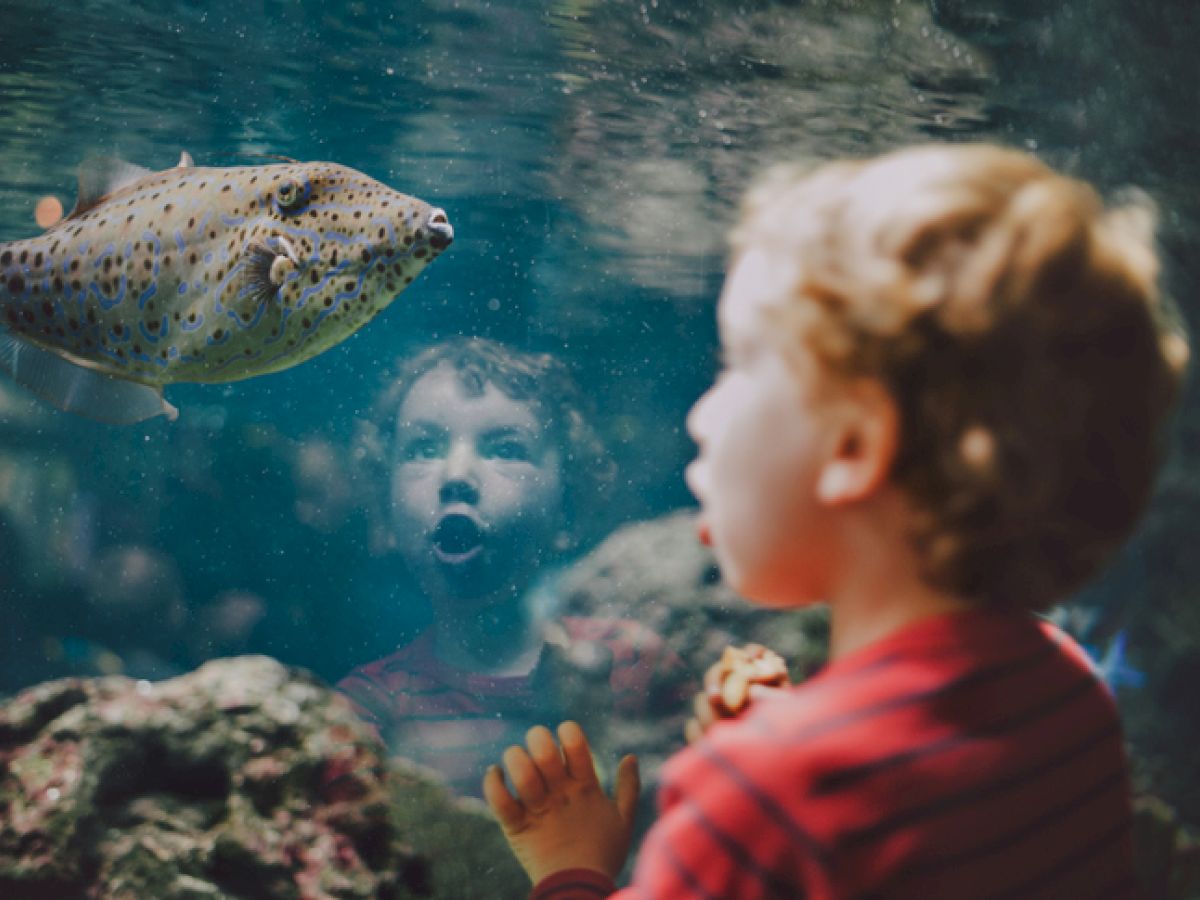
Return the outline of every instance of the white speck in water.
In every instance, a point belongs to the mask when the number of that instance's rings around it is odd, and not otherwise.
[[[395,74],[395,69],[392,67],[388,67],[384,70],[388,76],[391,76]]]
[[[61,793],[59,789],[55,787],[47,788],[46,795],[51,802],[56,802],[60,799]]]
[[[1025,139],[1025,145],[1027,149],[1033,151],[1038,149],[1038,141],[1035,139]]]
[[[487,306],[489,310],[494,312],[499,310],[501,305],[498,298],[492,298],[488,301]]]

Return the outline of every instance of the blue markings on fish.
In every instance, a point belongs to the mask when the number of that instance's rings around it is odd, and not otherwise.
[[[446,213],[342,165],[320,162],[222,168],[196,167],[185,153],[176,168],[155,172],[113,159],[92,160],[80,168],[79,195],[72,213],[36,238],[0,244],[0,369],[57,407],[107,422],[133,422],[161,414],[174,418],[177,412],[162,396],[163,385],[179,382],[231,382],[292,367],[343,341],[386,307],[454,238]]]

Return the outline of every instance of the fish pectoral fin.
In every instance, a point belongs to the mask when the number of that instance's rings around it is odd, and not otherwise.
[[[94,157],[83,161],[78,170],[78,192],[75,205],[66,218],[73,218],[96,206],[107,196],[152,174],[151,170],[114,157]]]
[[[264,295],[273,296],[291,273],[297,270],[299,261],[290,243],[280,237],[253,241],[247,251],[246,280],[251,293],[255,297],[261,299]]]
[[[182,151],[179,162],[176,164],[176,168],[190,168],[195,166],[192,156],[186,151]]]
[[[164,399],[160,388],[103,374],[75,363],[64,357],[5,331],[0,331],[0,369],[6,372],[18,383],[36,395],[60,409],[100,421],[115,424],[132,424],[161,414],[174,422],[179,411]]]

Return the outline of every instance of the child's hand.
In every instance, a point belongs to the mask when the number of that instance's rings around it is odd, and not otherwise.
[[[539,725],[529,730],[526,739],[528,749],[513,745],[504,752],[503,761],[518,796],[509,792],[499,765],[490,767],[483,781],[484,796],[499,822],[513,852],[534,884],[556,871],[573,868],[589,868],[614,878],[624,863],[631,840],[634,813],[640,788],[636,759],[631,755],[621,759],[616,776],[615,801],[605,794],[597,778],[589,746],[581,728],[575,722],[564,722],[557,728],[562,752],[548,729]]]
[[[694,716],[685,724],[685,736],[689,743],[696,742],[718,719],[735,717],[747,707],[750,701],[789,684],[789,678],[785,662],[778,654],[758,644],[749,644],[744,647],[727,647],[720,660],[707,670],[704,680],[704,690],[694,697]]]

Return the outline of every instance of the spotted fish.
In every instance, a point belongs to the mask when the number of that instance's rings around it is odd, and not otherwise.
[[[161,396],[164,384],[229,382],[285,369],[323,352],[351,335],[386,307],[454,238],[445,211],[393,190],[352,169],[326,161],[223,168],[196,167],[185,152],[176,168],[155,172],[113,159],[91,160],[80,169],[78,201],[69,215],[35,238],[0,244],[0,366],[21,384],[62,409],[110,422],[136,422],[162,413],[173,419],[178,411]]]

